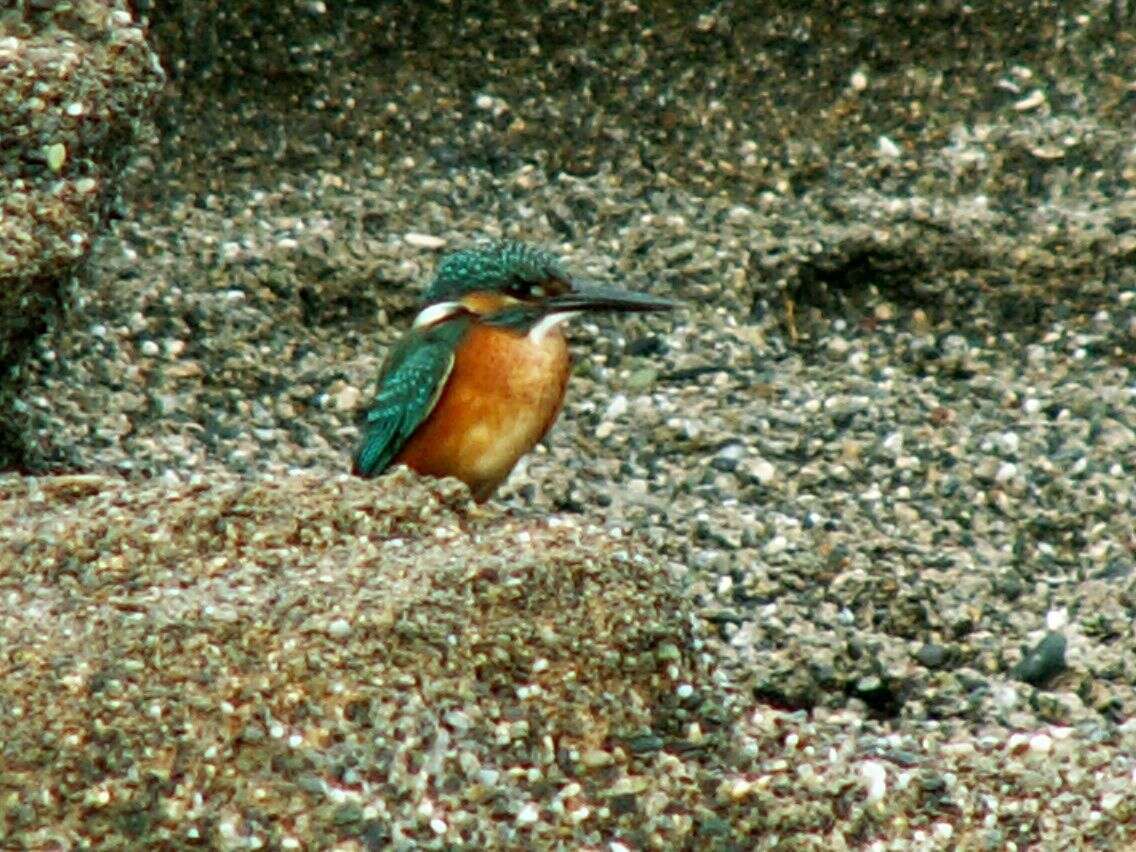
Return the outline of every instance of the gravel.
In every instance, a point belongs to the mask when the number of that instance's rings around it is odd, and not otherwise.
[[[34,4],[0,12],[0,180],[4,191],[0,206],[0,410],[11,410],[22,380],[17,368],[32,340],[46,329],[48,318],[58,318],[62,303],[75,292],[93,244],[116,203],[118,184],[137,140],[153,140],[152,109],[165,75],[143,32],[125,10],[100,1],[74,4]],[[17,463],[19,438],[6,417],[0,427],[0,465]]]
[[[132,161],[125,210],[87,257],[89,277],[12,373],[6,445],[22,474],[0,479],[5,648],[4,841],[21,846],[200,842],[216,846],[740,848],[1123,848],[1136,842],[1136,541],[1133,537],[1136,403],[1136,165],[1131,144],[1131,37],[1123,4],[1000,5],[998,9],[882,6],[830,19],[820,7],[748,17],[744,3],[699,10],[612,3],[585,15],[571,2],[535,13],[492,3],[395,11],[340,4],[297,4],[260,29],[256,3],[224,16],[174,2],[138,5],[172,82],[156,120],[163,138]],[[455,484],[345,478],[357,426],[385,349],[407,323],[439,252],[499,235],[532,240],[559,251],[573,271],[687,300],[680,315],[580,322],[572,334],[577,362],[562,420],[486,508],[471,507]]]

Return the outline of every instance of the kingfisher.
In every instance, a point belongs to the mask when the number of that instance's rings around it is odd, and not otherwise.
[[[584,312],[643,312],[672,310],[678,302],[637,292],[590,284],[570,275],[556,256],[537,247],[514,240],[452,252],[442,258],[411,328],[391,349],[379,373],[377,396],[365,415],[362,439],[354,459],[354,474],[371,478],[400,463],[427,477],[453,476],[465,482],[478,503],[488,499],[523,457],[546,435],[562,409],[571,363],[563,324]]]

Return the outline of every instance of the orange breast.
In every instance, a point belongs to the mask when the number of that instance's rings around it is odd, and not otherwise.
[[[424,475],[457,477],[467,483],[478,502],[487,499],[514,467],[517,461],[542,439],[554,422],[562,406],[569,372],[569,357],[566,340],[560,332],[551,332],[538,342],[504,329],[475,323],[459,347],[452,372],[434,410],[395,459]]]

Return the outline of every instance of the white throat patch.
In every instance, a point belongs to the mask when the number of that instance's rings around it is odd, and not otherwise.
[[[461,302],[440,302],[424,308],[415,319],[412,327],[416,329],[431,326],[465,309]]]
[[[548,314],[535,324],[528,333],[528,338],[534,343],[541,343],[550,332],[580,314],[580,311],[566,311]]]

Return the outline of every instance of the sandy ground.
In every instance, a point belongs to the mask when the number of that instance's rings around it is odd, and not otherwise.
[[[1136,550],[1133,473],[1136,468],[1136,152],[1131,143],[1136,47],[1126,4],[878,5],[832,17],[826,8],[555,3],[521,12],[511,4],[241,6],[238,11],[171,2],[138,6],[170,81],[150,133],[137,127],[134,154],[102,211],[107,230],[5,382],[3,450],[14,472],[0,477],[4,844],[20,847],[201,845],[231,848],[1124,848],[1136,841]],[[553,248],[573,271],[687,301],[680,315],[582,323],[573,332],[576,368],[562,421],[487,507],[472,507],[459,487],[398,475],[367,483],[346,476],[357,423],[386,348],[404,327],[441,251],[504,235]],[[83,177],[44,158],[16,160],[32,198]],[[38,18],[0,47],[22,57],[48,25]],[[37,235],[34,204],[9,222]]]

